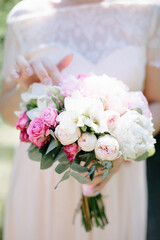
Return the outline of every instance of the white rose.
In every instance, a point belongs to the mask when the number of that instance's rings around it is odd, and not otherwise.
[[[57,138],[61,143],[63,145],[68,145],[73,143],[80,137],[81,133],[79,128],[76,128],[75,132],[71,133],[69,132],[67,128],[62,128],[61,125],[58,125],[55,130],[55,134]]]
[[[96,136],[94,134],[88,133],[86,132],[85,134],[84,132],[78,140],[78,144],[80,148],[84,151],[89,152],[94,150],[95,148],[95,147],[97,140]]]
[[[108,134],[107,135],[100,137],[97,141],[95,148],[95,152],[96,158],[103,161],[103,160],[107,160],[111,161],[117,159],[119,156],[120,158],[121,152],[119,150],[119,144],[117,140],[112,136]]]
[[[137,158],[143,154],[148,150],[153,148],[154,146],[155,140],[152,135],[153,133],[153,125],[151,121],[151,119],[147,118],[144,116],[135,111],[129,111],[123,115],[122,116],[119,121],[117,126],[113,134],[115,136],[119,143],[124,159],[129,160],[133,160]]]

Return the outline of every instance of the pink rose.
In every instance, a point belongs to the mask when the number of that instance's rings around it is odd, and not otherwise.
[[[129,92],[128,95],[128,107],[129,109],[140,108],[142,110],[142,114],[147,117],[149,118],[151,117],[151,113],[149,107],[147,99],[145,97],[142,92],[138,91],[140,92]]]
[[[64,152],[66,153],[67,157],[67,159],[71,162],[74,160],[77,154],[78,149],[78,145],[75,143],[72,144],[64,146]]]
[[[57,109],[52,108],[48,107],[49,108],[44,109],[41,114],[41,117],[46,125],[49,127],[54,126],[52,127],[56,127],[57,123],[56,119],[58,115],[58,113]]]
[[[27,130],[27,132],[29,136],[29,140],[35,145],[40,148],[43,146],[44,146],[45,142],[49,139],[47,137],[49,134],[49,130],[47,126],[45,124],[43,120],[44,119],[38,118],[34,118],[36,119],[32,120]]]
[[[22,130],[24,130],[26,128],[26,124],[29,123],[30,120],[29,119],[26,113],[27,112],[22,112],[24,113],[21,113],[19,118],[17,122],[16,123],[16,128]]]
[[[27,130],[22,130],[20,134],[20,140],[23,142],[29,142],[29,137],[26,131]]]

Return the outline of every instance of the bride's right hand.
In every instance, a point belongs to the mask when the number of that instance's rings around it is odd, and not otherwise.
[[[40,58],[34,58],[27,61],[24,56],[20,55],[17,57],[16,64],[16,69],[12,70],[11,75],[12,80],[17,82],[18,83],[23,87],[27,89],[32,83],[37,82],[41,82],[47,85],[48,84],[58,85],[61,81],[61,77],[60,72],[65,68],[72,62],[73,56],[72,54],[66,56],[56,65],[51,63],[51,62],[48,58],[44,56],[43,60]]]

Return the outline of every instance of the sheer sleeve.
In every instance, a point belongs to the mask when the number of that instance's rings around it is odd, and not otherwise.
[[[148,65],[154,66],[155,67],[160,68],[160,4],[158,4],[154,7],[154,11],[152,16],[150,30],[149,34],[148,49],[147,48],[148,56]]]

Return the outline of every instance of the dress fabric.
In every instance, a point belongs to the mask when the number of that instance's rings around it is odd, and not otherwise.
[[[74,74],[85,73],[106,74],[124,81],[130,88],[133,91],[143,90],[144,85],[146,64],[159,68],[160,66],[160,6],[159,1],[108,1],[101,3],[86,4],[55,9],[51,8],[50,2],[45,1],[39,2],[27,0],[29,1],[23,1],[12,10],[8,17],[8,31],[6,37],[5,45],[4,64],[2,74],[4,81],[10,82],[9,73],[14,64],[17,55],[22,54],[28,58],[37,54],[41,57],[41,52],[48,51],[48,56],[55,64],[61,59],[68,54],[73,53],[74,57],[70,66],[64,70],[64,74]],[[147,210],[147,197],[145,161],[134,163],[130,166],[122,165],[119,171],[111,178],[102,191],[106,208],[106,212],[109,220],[109,225],[103,230],[95,228],[91,233],[86,233],[81,225],[80,212],[78,212],[74,224],[72,224],[74,212],[80,202],[81,192],[81,185],[72,179],[60,184],[57,190],[53,190],[60,177],[54,170],[54,166],[46,170],[40,170],[39,162],[34,162],[29,159],[27,155],[28,144],[24,143],[20,143],[15,155],[12,176],[6,210],[4,228],[4,240],[61,240],[65,239],[69,240],[95,240],[99,239],[103,240],[107,239],[116,240],[146,240]]]

